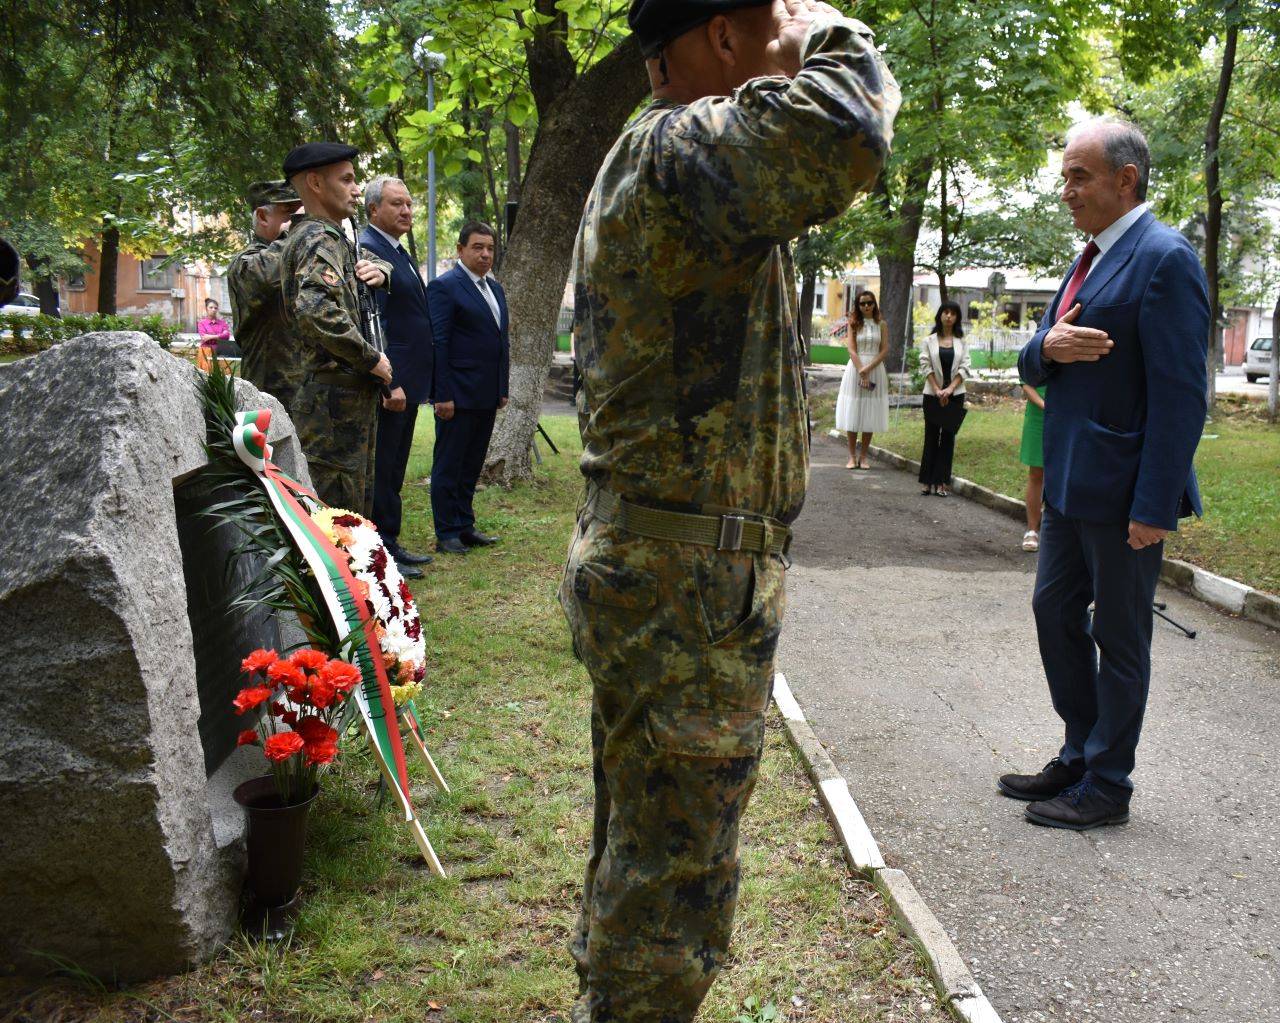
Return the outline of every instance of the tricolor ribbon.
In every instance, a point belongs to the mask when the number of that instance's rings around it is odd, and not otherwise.
[[[265,410],[237,413],[237,423],[231,430],[231,440],[238,455],[263,486],[277,514],[312,572],[341,641],[354,632],[363,634],[366,642],[353,645],[353,658],[362,675],[362,684],[354,692],[356,704],[390,776],[407,821],[414,819],[402,741],[396,722],[395,707],[372,616],[365,600],[359,597],[347,556],[337,548],[312,519],[310,511],[324,505],[315,493],[284,474],[270,459],[272,450],[266,439],[271,413]]]

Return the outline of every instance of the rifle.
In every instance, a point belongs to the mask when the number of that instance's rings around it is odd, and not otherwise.
[[[360,313],[359,328],[364,339],[380,354],[385,354],[386,344],[381,320],[371,288],[357,276],[355,277]],[[364,212],[362,207],[357,207],[357,214],[350,218],[353,230],[353,275],[354,263],[360,260],[359,234],[364,225]],[[385,398],[391,396],[391,389],[389,385],[379,380],[381,395]]]

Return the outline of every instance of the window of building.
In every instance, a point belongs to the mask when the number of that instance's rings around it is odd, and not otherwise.
[[[1043,318],[1047,308],[1044,303],[1036,303],[1027,305],[1027,316],[1029,323],[1028,325],[1034,324],[1038,325]]]
[[[84,291],[86,287],[85,277],[83,273],[68,275],[65,279],[65,284],[67,289],[73,291]]]
[[[140,265],[140,291],[168,291],[177,286],[177,264],[171,263],[162,266],[166,258],[162,255],[142,261]]]
[[[822,283],[818,282],[815,288],[814,301],[814,312],[820,314],[825,314],[826,310],[826,290]]]
[[[971,323],[980,320],[980,311],[975,303],[971,302],[968,306],[966,320]]]
[[[1004,303],[1001,308],[1001,320],[1003,325],[1012,328],[1016,328],[1020,326],[1021,322],[1021,307],[1020,303]]]

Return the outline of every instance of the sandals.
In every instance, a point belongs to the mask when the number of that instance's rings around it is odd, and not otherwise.
[[[1038,551],[1039,547],[1039,539],[1037,531],[1028,529],[1024,534],[1021,545],[1022,550],[1030,552]]]

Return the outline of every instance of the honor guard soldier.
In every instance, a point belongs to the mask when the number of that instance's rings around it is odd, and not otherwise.
[[[263,181],[249,187],[247,198],[253,221],[251,242],[232,261],[227,272],[236,340],[242,352],[241,376],[262,390],[275,396],[292,416],[302,373],[301,349],[286,325],[280,278],[281,257],[284,249],[284,235],[291,217],[301,205],[299,197],[287,181]]]
[[[575,346],[584,380],[579,402],[587,486],[560,593],[577,652],[591,674],[595,814],[580,919],[572,947],[581,980],[573,1023],[688,1023],[725,960],[738,890],[738,825],[757,778],[783,609],[785,556],[808,481],[807,412],[788,240],[844,211],[860,191],[870,189],[886,158],[900,95],[865,26],[814,0],[632,0],[628,18],[646,59],[655,99],[623,132],[602,166],[587,200],[575,251]]]
[[[302,344],[303,377],[292,414],[317,494],[328,504],[372,517],[377,409],[381,387],[391,382],[390,360],[363,335],[357,280],[378,288],[389,278],[391,269],[385,261],[358,256],[340,223],[356,214],[361,195],[352,162],[359,150],[341,143],[319,142],[295,147],[284,160],[284,174],[300,197],[306,213],[289,231],[281,260],[281,284],[287,325]]]

